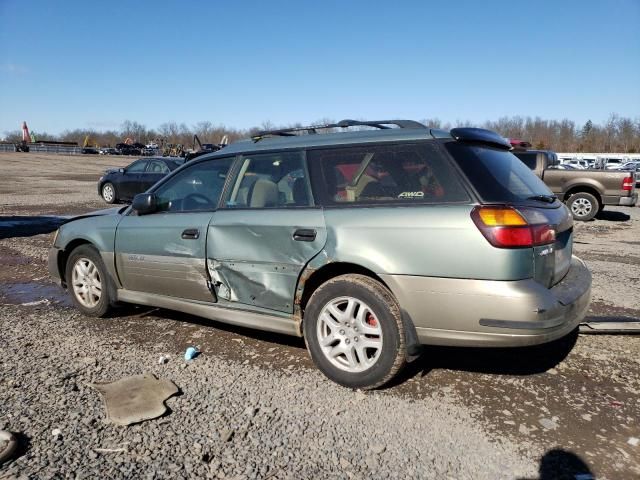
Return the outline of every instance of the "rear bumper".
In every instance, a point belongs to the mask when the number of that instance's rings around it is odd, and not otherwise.
[[[620,206],[635,206],[637,202],[638,197],[638,193],[637,192],[632,195],[632,196],[628,197],[624,197],[620,198],[619,203]]]
[[[572,331],[585,316],[590,302],[591,274],[582,261],[573,256],[571,268],[564,279],[550,290],[531,279],[516,281],[495,281],[388,275],[381,276],[398,299],[402,312],[414,323],[420,344],[485,347],[512,347],[546,343],[562,337]]]

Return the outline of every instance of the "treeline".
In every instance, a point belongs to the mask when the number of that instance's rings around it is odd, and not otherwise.
[[[602,124],[596,124],[589,120],[583,125],[578,125],[569,119],[557,120],[517,116],[501,118],[495,121],[487,121],[481,124],[465,121],[455,123],[443,122],[436,118],[421,120],[425,124],[434,128],[450,129],[456,126],[470,126],[491,129],[508,138],[515,138],[530,142],[535,148],[550,149],[560,152],[597,152],[640,153],[640,117],[633,119],[611,114],[607,121]],[[181,144],[188,148],[192,146],[196,134],[202,143],[219,143],[225,134],[231,142],[242,138],[246,138],[257,131],[285,127],[273,125],[269,121],[258,127],[244,130],[231,128],[221,124],[216,125],[208,121],[202,121],[190,126],[184,123],[167,122],[152,130],[135,121],[127,121],[123,123],[120,129],[103,131],[92,129],[82,129],[68,130],[59,135],[51,135],[44,132],[33,132],[38,140],[72,141],[82,145],[88,135],[90,145],[113,146],[128,138],[141,143],[159,142]],[[17,142],[22,139],[21,129],[5,133],[4,141]],[[331,123],[331,120],[323,119],[315,124]]]
[[[633,119],[611,114],[605,124],[596,124],[589,120],[583,125],[578,125],[573,121],[567,119],[559,120],[547,120],[538,118],[515,116],[501,118],[495,121],[487,121],[482,124],[475,125],[470,122],[460,122],[468,126],[474,126],[493,130],[508,138],[518,139],[530,142],[537,149],[549,149],[559,152],[588,152],[601,153],[605,152],[628,153],[640,153],[640,117]],[[449,129],[459,125],[441,122],[437,119],[427,119],[424,123],[438,128]]]
[[[174,144],[181,144],[191,148],[196,134],[202,143],[219,143],[224,135],[228,136],[230,142],[247,136],[249,131],[230,128],[223,125],[215,125],[208,121],[203,121],[191,126],[174,122],[163,123],[157,129],[149,129],[139,122],[126,120],[119,129],[100,131],[93,129],[81,129],[67,130],[58,135],[52,135],[46,132],[30,131],[37,141],[50,140],[76,142],[81,146],[88,136],[89,146],[111,147],[123,142],[128,138],[135,142],[146,144],[153,142],[160,144],[161,141]],[[5,142],[18,142],[22,140],[22,130],[16,130],[9,132],[5,132]]]

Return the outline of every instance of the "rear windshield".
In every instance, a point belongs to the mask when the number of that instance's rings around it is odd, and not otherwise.
[[[447,142],[445,146],[478,192],[482,199],[487,202],[521,202],[540,195],[547,196],[553,195],[546,185],[522,162],[510,152],[483,145],[464,144],[459,142]]]

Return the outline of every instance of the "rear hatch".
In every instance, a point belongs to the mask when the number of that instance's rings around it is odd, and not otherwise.
[[[444,145],[464,174],[483,205],[492,205],[515,209],[526,221],[531,226],[547,226],[553,231],[555,239],[551,237],[549,241],[526,246],[500,247],[501,248],[530,248],[533,266],[534,279],[548,289],[564,278],[570,268],[572,252],[573,222],[569,211],[563,203],[559,201],[543,182],[523,163],[506,149],[477,142],[445,141]]]

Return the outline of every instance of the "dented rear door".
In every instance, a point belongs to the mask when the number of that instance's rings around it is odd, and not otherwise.
[[[322,250],[326,241],[326,232],[323,211],[318,207],[300,208],[242,210],[217,210],[211,220],[207,237],[207,267],[220,303],[230,302],[261,308],[292,313],[294,296],[298,278],[305,265]]]

